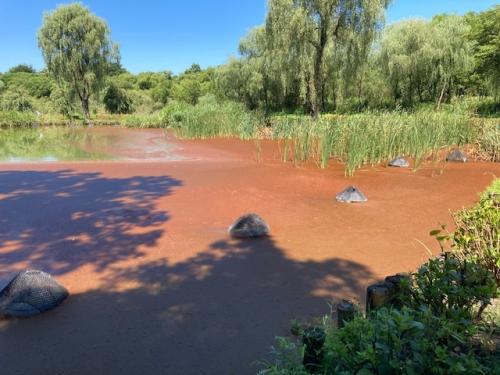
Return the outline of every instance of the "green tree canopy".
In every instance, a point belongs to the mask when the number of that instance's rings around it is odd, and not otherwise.
[[[17,73],[21,72],[30,73],[36,73],[36,71],[33,67],[32,65],[24,64],[19,64],[9,69],[8,73]]]
[[[394,100],[408,106],[412,106],[414,102],[435,101],[440,105],[445,96],[449,101],[454,93],[458,81],[472,66],[472,47],[466,36],[468,28],[462,17],[451,15],[435,16],[431,22],[420,19],[409,19],[394,24],[386,28],[380,46],[380,64],[391,89]]]
[[[490,83],[493,92],[496,98],[500,87],[500,5],[493,6],[493,8],[478,14],[468,14],[467,19],[471,27],[470,36],[471,40],[475,43],[474,54],[477,72]]]
[[[97,92],[102,85],[110,63],[118,54],[117,46],[111,43],[109,29],[105,21],[92,14],[89,9],[80,4],[62,5],[55,10],[44,15],[43,25],[38,33],[38,42],[48,69],[57,81],[71,86],[81,103],[84,118],[87,122],[90,117],[89,100],[92,94]]]
[[[325,57],[328,46],[336,51],[342,51],[347,57],[349,68],[344,71],[352,73],[359,64],[365,59],[377,30],[381,27],[389,0],[269,0],[266,22],[266,29],[271,59],[277,63],[285,89],[299,77],[300,81],[300,93],[315,118],[324,106]],[[340,70],[340,66],[335,69]]]

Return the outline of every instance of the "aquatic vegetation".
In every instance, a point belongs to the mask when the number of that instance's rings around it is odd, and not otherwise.
[[[442,148],[472,143],[477,139],[478,131],[467,116],[441,112],[421,111],[416,113],[396,112],[380,112],[357,114],[346,116],[325,116],[316,121],[306,117],[289,116],[275,117],[271,120],[274,138],[284,142],[283,153],[285,161],[291,158],[295,163],[314,159],[320,167],[326,167],[330,159],[335,159],[345,163],[347,175],[352,175],[355,170],[366,164],[376,164],[390,160],[401,155],[409,156],[414,159],[417,168],[428,154],[434,154]]]
[[[218,102],[214,96],[207,96],[201,98],[197,105],[190,105],[174,103],[166,107],[161,113],[164,119],[163,121],[173,128],[178,136],[182,138],[205,138],[235,136],[244,139],[248,139],[255,138],[258,133],[258,129],[262,126],[263,120],[260,114],[246,110],[243,104],[228,101]]]

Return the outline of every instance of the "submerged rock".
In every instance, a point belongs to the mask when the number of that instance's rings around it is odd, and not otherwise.
[[[35,270],[26,270],[18,274],[4,289],[0,291],[0,316],[13,317],[29,317],[40,314],[57,306],[68,297],[69,294],[67,290],[53,279],[50,275],[44,272]]]
[[[269,235],[270,228],[264,220],[257,214],[251,213],[252,214],[247,214],[237,219],[234,224],[229,227],[228,231],[231,236],[237,238],[245,238],[260,237]]]
[[[405,168],[409,167],[409,163],[405,158],[401,157],[398,157],[393,160],[389,162],[389,166],[394,167]]]
[[[446,161],[449,162],[460,162],[464,163],[467,162],[467,156],[461,150],[457,149],[455,149],[447,156]]]
[[[364,202],[368,201],[368,200],[364,194],[355,186],[350,186],[336,196],[336,200],[340,202],[352,203],[359,202]]]

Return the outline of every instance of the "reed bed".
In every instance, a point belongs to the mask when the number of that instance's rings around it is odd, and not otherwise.
[[[174,103],[160,112],[169,127],[175,129],[176,135],[182,138],[200,139],[207,138],[236,136],[243,139],[251,139],[257,137],[259,129],[264,122],[263,118],[259,113],[247,111],[243,104],[232,102],[219,102],[213,97],[209,96],[201,99],[197,106],[177,104]]]
[[[356,169],[366,164],[379,164],[401,155],[413,158],[417,168],[424,158],[444,147],[458,146],[475,142],[479,133],[479,125],[473,123],[468,116],[441,112],[424,111],[415,113],[368,113],[345,116],[331,116],[314,121],[308,117],[285,116],[276,117],[272,119],[273,138],[282,141],[283,160],[292,160],[296,163],[314,159],[320,167],[326,167],[330,159],[335,159],[345,163],[347,175],[353,175]]]

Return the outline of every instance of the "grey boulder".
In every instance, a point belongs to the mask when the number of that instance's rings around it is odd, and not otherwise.
[[[27,270],[19,273],[4,289],[0,291],[0,316],[9,317],[30,317],[40,314],[57,306],[65,300],[69,294],[67,290],[53,279],[50,275],[44,272],[36,270]]]
[[[389,162],[389,166],[394,167],[405,168],[409,167],[409,163],[405,158],[401,157],[398,157]]]
[[[446,161],[449,162],[460,162],[464,163],[467,162],[467,156],[461,150],[455,149],[447,156]]]
[[[368,200],[364,194],[355,186],[350,186],[336,196],[336,200],[340,202],[350,203],[354,203],[367,202]]]
[[[228,231],[231,236],[237,238],[249,238],[260,237],[269,235],[270,229],[267,223],[258,215],[254,213],[250,213],[240,217],[229,227]]]

